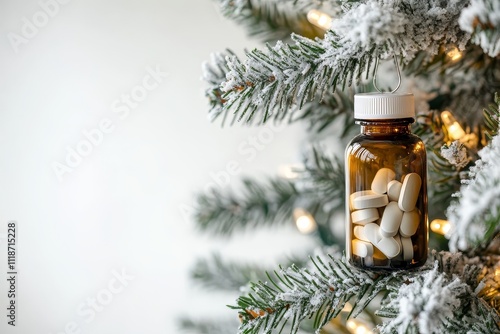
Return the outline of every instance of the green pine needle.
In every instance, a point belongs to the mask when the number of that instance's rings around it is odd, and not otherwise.
[[[252,228],[262,225],[272,223],[283,223],[291,220],[294,204],[299,195],[298,191],[293,183],[287,180],[277,179],[270,180],[266,183],[247,178],[243,180],[242,188],[237,195],[234,191],[216,189],[212,189],[210,193],[203,193],[198,195],[194,218],[199,228],[203,230],[212,232],[219,235],[226,236],[231,235],[234,231]]]
[[[265,268],[260,265],[228,260],[223,259],[219,254],[213,254],[209,259],[198,259],[191,271],[191,276],[193,281],[206,288],[215,289],[223,291],[237,291],[243,287],[247,286],[252,281],[256,281],[260,279],[273,279],[267,274],[272,270],[269,268]],[[305,265],[306,261],[297,257],[291,257],[286,259],[287,265],[295,264],[301,266]]]
[[[400,332],[419,333],[419,326],[432,326],[437,332],[457,334],[462,333],[464,326],[473,326],[480,333],[497,333],[500,329],[500,319],[495,311],[473,292],[478,288],[480,275],[483,267],[474,260],[458,254],[432,252],[428,263],[422,268],[411,271],[399,271],[391,273],[376,273],[357,269],[347,264],[344,258],[312,258],[310,268],[300,268],[293,265],[285,270],[281,269],[270,282],[258,282],[252,284],[252,293],[237,300],[237,305],[230,307],[237,310],[242,321],[238,333],[252,334],[267,333],[281,333],[281,329],[286,326],[288,333],[297,333],[302,322],[314,318],[313,328],[319,330],[342,312],[348,301],[353,307],[347,314],[347,318],[357,316],[366,309],[376,296],[383,295],[381,308],[377,311],[378,315],[387,319],[380,327],[382,333],[395,333],[395,327]],[[418,294],[419,285],[424,289],[435,289],[433,283],[442,285],[445,290],[454,291],[454,297],[443,295],[446,305],[439,305],[438,301],[420,300],[409,301],[416,304],[415,317],[400,318],[401,311],[398,302],[411,297],[411,293]],[[452,318],[440,318],[439,314],[431,314],[432,319],[426,319],[427,307],[454,313]],[[423,323],[418,318],[421,311]],[[410,289],[409,284],[416,288]]]
[[[218,0],[221,12],[226,17],[245,27],[249,35],[265,42],[271,42],[288,39],[293,32],[310,38],[321,37],[324,32],[310,23],[307,19],[305,11],[300,10],[289,1],[284,1],[246,0],[241,1],[227,0]]]
[[[484,121],[484,125],[485,127],[484,132],[488,140],[491,140],[494,136],[498,134],[498,126],[500,118],[500,97],[497,92],[495,95],[494,104],[490,104],[487,108],[483,109]]]

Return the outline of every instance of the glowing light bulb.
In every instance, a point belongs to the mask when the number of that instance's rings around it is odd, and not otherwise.
[[[436,219],[431,222],[430,227],[433,232],[443,235],[446,235],[449,231],[451,227],[451,226],[447,220],[440,219]]]
[[[356,334],[372,334],[372,332],[366,325],[359,321],[354,319],[349,319],[346,324],[347,328],[349,329],[351,333]]]
[[[355,330],[357,326],[356,322],[352,319],[349,319],[346,324],[348,329]]]
[[[452,61],[456,61],[462,58],[463,55],[461,51],[460,51],[454,46],[449,46],[446,51],[447,57],[449,57]]]
[[[325,13],[315,9],[313,9],[308,12],[307,16],[307,20],[312,24],[322,29],[326,30],[330,29],[332,22],[332,17],[329,15]]]
[[[299,230],[299,232],[303,234],[307,234],[311,233],[316,230],[317,226],[315,220],[311,214],[307,211],[301,208],[296,208],[293,212],[294,219],[298,230]]]
[[[452,141],[458,140],[468,148],[475,148],[478,143],[478,137],[473,133],[466,133],[457,121],[451,112],[446,110],[441,113],[441,118],[447,130],[450,141],[449,140],[448,144]]]
[[[282,177],[288,179],[296,179],[299,177],[300,173],[299,171],[304,169],[304,166],[300,164],[292,164],[288,165],[283,165],[279,167],[279,169],[278,174]]]
[[[460,125],[456,120],[450,111],[443,111],[441,114],[441,118],[448,132],[448,135],[452,141],[455,140],[459,140],[465,136],[466,134],[462,127]]]

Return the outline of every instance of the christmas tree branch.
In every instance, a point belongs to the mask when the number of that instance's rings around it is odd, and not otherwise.
[[[383,323],[380,327],[383,333],[463,333],[464,324],[472,325],[480,333],[493,333],[500,330],[499,318],[496,312],[476,295],[479,284],[478,276],[482,269],[481,264],[462,255],[443,252],[438,254],[433,252],[427,265],[418,270],[395,272],[391,274],[383,274],[355,269],[347,264],[345,260],[331,257],[327,259],[316,258],[311,260],[311,269],[300,269],[294,266],[269,276],[268,282],[259,282],[252,285],[253,292],[238,299],[237,306],[231,307],[238,310],[242,321],[238,333],[252,334],[265,333],[277,333],[288,323],[290,327],[290,333],[296,333],[301,322],[307,319],[314,319],[314,328],[319,329],[342,312],[347,302],[352,303],[352,309],[348,312],[347,317],[355,317],[364,310],[373,299],[381,293],[386,292],[379,315],[393,319]]]
[[[223,261],[219,255],[213,254],[211,259],[198,259],[194,267],[191,272],[192,279],[207,288],[214,288],[220,290],[236,291],[250,282],[250,281],[264,278],[266,270],[263,269],[257,266],[252,266],[248,264],[244,264],[233,262]]]
[[[497,92],[495,95],[494,104],[490,104],[487,108],[483,109],[484,121],[484,128],[485,126],[484,132],[487,139],[491,141],[493,137],[498,134],[500,118],[500,97]]]
[[[304,121],[309,123],[309,131],[315,133],[320,133],[338,121],[343,122],[341,137],[345,136],[354,127],[353,112],[353,101],[355,93],[367,91],[369,89],[367,85],[362,85],[353,89],[339,90],[335,92],[326,92],[321,100],[319,97],[312,101],[305,103],[301,111],[294,106],[284,112],[279,121],[283,121],[288,115],[288,122]],[[224,53],[218,53],[212,54],[211,62],[204,63],[203,79],[209,84],[205,94],[210,102],[209,118],[212,122],[220,118],[222,125],[224,125],[231,111],[223,106],[226,101],[220,86],[225,80],[225,76],[229,69],[226,62],[226,57],[234,57],[233,51],[228,50]],[[237,119],[237,114],[233,114],[231,121],[231,126]]]
[[[459,19],[460,27],[465,31],[472,34],[472,41],[476,44],[481,46],[486,54],[492,57],[497,57],[500,53],[500,4],[495,0],[472,0],[469,6],[463,10],[462,14]]]
[[[384,300],[378,315],[383,317],[392,319],[383,323],[379,328],[382,333],[463,333],[464,328],[473,328],[475,333],[487,334],[499,331],[498,316],[495,311],[478,298],[472,289],[458,277],[451,278],[436,268],[432,270],[426,270],[412,277],[409,284],[403,284],[399,287],[393,286],[389,288],[389,293]]]
[[[498,73],[500,64],[496,58],[491,58],[483,53],[480,47],[468,44],[466,50],[459,52],[455,46],[451,45],[441,47],[439,54],[432,58],[429,64],[424,63],[412,65],[416,67],[421,66],[414,74],[424,77],[426,84],[435,83],[433,88],[426,87],[425,90],[436,95],[429,103],[431,110],[451,110],[463,124],[467,124],[472,131],[476,131],[478,126],[482,125],[482,114],[476,112],[494,101],[494,93],[498,88]],[[469,84],[474,81],[474,85]]]
[[[355,127],[353,115],[354,106],[353,102],[354,98],[354,90],[350,90],[342,91],[338,90],[335,92],[326,92],[320,102],[316,100],[305,103],[300,113],[296,112],[297,116],[293,115],[292,122],[300,120],[309,122],[308,131],[314,133],[320,133],[339,120],[343,122],[342,131],[339,136],[343,138]]]
[[[320,37],[323,35],[323,31],[313,25],[308,21],[305,13],[295,11],[291,1],[242,0],[238,1],[230,0],[218,0],[221,13],[226,17],[246,27],[250,36],[269,42],[273,42],[289,38],[292,33],[296,33],[309,38]]]
[[[389,276],[383,276],[353,269],[342,260],[330,258],[326,263],[320,258],[312,259],[315,270],[301,269],[295,266],[269,276],[269,283],[255,283],[252,287],[253,293],[245,297],[240,297],[236,306],[243,321],[238,333],[264,333],[278,332],[285,324],[290,323],[291,333],[296,333],[301,322],[309,318],[314,319],[314,328],[319,329],[340,313],[346,304],[352,297],[356,298],[351,313],[355,317],[393,279]]]
[[[295,202],[300,195],[293,182],[277,178],[270,180],[266,184],[249,178],[243,179],[243,187],[238,195],[228,190],[224,192],[218,189],[213,189],[209,194],[199,194],[197,197],[197,203],[194,216],[196,224],[203,230],[210,231],[219,235],[230,235],[236,230],[241,230],[255,227],[259,225],[274,223],[282,223],[290,220]]]
[[[300,179],[301,188],[307,198],[313,198],[323,206],[326,206],[330,212],[344,209],[345,189],[345,179],[344,166],[343,162],[337,158],[326,155],[321,147],[317,146],[312,149],[310,156],[305,159],[305,166],[304,170],[300,175]]]
[[[321,132],[340,119],[344,124],[342,136],[346,134],[353,127],[354,123],[352,115],[353,107],[353,97],[356,92],[363,91],[367,89],[364,85],[355,89],[349,89],[344,92],[339,90],[334,93],[330,92],[326,93],[321,101],[313,101],[305,103],[303,110],[299,113],[294,106],[285,112],[283,116],[285,116],[289,114],[289,122],[305,121],[309,123],[309,130],[317,133]],[[229,69],[226,62],[226,57],[234,57],[233,51],[228,50],[224,53],[216,53],[212,54],[211,61],[203,64],[203,79],[209,84],[205,94],[210,101],[209,120],[214,121],[217,119],[222,119],[221,123],[224,125],[230,113],[230,109],[224,109],[223,106],[226,101],[223,97],[223,93],[220,86],[225,80],[225,76]],[[231,120],[231,126],[237,120],[235,113]],[[282,116],[281,120],[285,120]]]
[[[268,224],[291,222],[293,210],[297,207],[304,209],[312,214],[319,226],[320,237],[325,244],[335,243],[336,238],[331,234],[329,217],[336,211],[343,210],[344,192],[344,166],[338,159],[327,157],[319,148],[315,148],[305,163],[304,169],[300,171],[298,180],[287,180],[279,178],[269,180],[265,183],[248,178],[243,180],[243,186],[238,194],[229,190],[212,189],[210,193],[203,193],[198,195],[194,215],[195,221],[202,230],[210,231],[219,235],[230,235],[237,230],[242,230]]]
[[[191,272],[191,276],[194,281],[208,288],[214,288],[220,290],[238,291],[241,288],[247,285],[250,281],[254,281],[266,278],[266,272],[270,271],[269,268],[264,268],[258,265],[242,264],[240,261],[236,262],[224,260],[217,254],[213,254],[210,259],[199,259],[195,265]]]
[[[452,200],[452,195],[460,189],[461,181],[460,174],[461,168],[458,168],[450,163],[440,154],[439,150],[431,148],[428,154],[428,167],[429,165],[428,182],[432,185],[428,190],[429,201],[434,204],[429,209],[429,219],[440,218],[444,218],[443,214],[450,204]]]
[[[222,116],[222,125],[224,125],[226,119],[229,111],[223,109],[223,106],[226,101],[222,96],[224,94],[220,88],[221,84],[225,81],[226,75],[229,71],[229,68],[226,61],[226,58],[235,56],[231,50],[228,50],[224,53],[212,53],[210,62],[204,62],[202,66],[203,70],[203,80],[209,85],[205,91],[205,96],[208,98],[210,106],[208,117],[211,122]]]
[[[453,202],[447,210],[447,214],[452,228],[449,233],[451,250],[455,250],[459,249],[464,250],[477,247],[483,249],[488,246],[495,237],[500,234],[500,170],[498,167],[500,164],[500,136],[496,135],[487,146],[482,149],[479,153],[480,157],[470,169],[468,179],[464,181],[459,194],[457,194],[458,200]]]
[[[380,57],[399,56],[406,62],[412,60],[418,51],[425,51],[432,55],[437,54],[440,46],[444,44],[454,42],[463,48],[468,40],[468,36],[460,30],[456,21],[464,4],[448,4],[424,3],[410,7],[404,1],[398,4],[369,1],[369,4],[352,4],[343,15],[325,35],[324,39],[311,40],[297,35],[292,36],[293,44],[278,43],[274,46],[268,45],[265,50],[254,50],[247,53],[247,59],[244,63],[234,56],[227,58],[228,73],[222,87],[224,103],[222,108],[233,110],[240,120],[251,121],[257,113],[261,113],[260,122],[265,122],[272,116],[276,119],[284,118],[284,114],[294,103],[300,109],[305,102],[318,96],[323,96],[324,92],[339,85],[343,87],[359,80],[364,73],[368,74],[374,66],[374,59]],[[362,30],[375,18],[385,22],[376,29]],[[442,14],[436,15],[438,8]],[[428,31],[436,32],[429,36]]]

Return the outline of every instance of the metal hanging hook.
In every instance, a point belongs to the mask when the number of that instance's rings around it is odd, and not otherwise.
[[[398,83],[395,89],[389,92],[391,93],[391,94],[396,92],[400,87],[401,83],[401,74],[398,62],[397,61],[396,56],[394,56],[393,59],[396,67],[398,78]],[[374,74],[373,80],[373,84],[375,88],[378,92],[382,93],[382,92],[377,86],[377,75],[379,62],[379,58],[377,56],[376,60]]]

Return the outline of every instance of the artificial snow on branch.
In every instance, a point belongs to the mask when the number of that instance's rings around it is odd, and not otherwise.
[[[221,97],[223,93],[220,88],[221,83],[225,80],[226,73],[229,71],[226,61],[226,57],[230,56],[234,56],[234,54],[230,49],[225,53],[211,53],[211,62],[204,62],[202,66],[203,72],[202,78],[209,86],[205,91],[205,95],[209,100],[210,108],[208,116],[209,120],[213,121],[223,114],[222,126],[224,124],[228,111],[223,109],[223,104],[227,101]]]
[[[494,237],[500,233],[500,136],[496,135],[489,144],[479,152],[480,159],[476,161],[474,166],[470,168],[469,175],[469,179],[465,181],[458,195],[458,200],[451,204],[447,212],[447,215],[451,225],[448,235],[450,239],[450,249],[453,251],[459,250],[464,250],[475,247],[486,247]]]
[[[300,269],[294,266],[273,275],[269,275],[269,282],[259,282],[252,285],[253,292],[248,295],[238,299],[238,305],[233,308],[238,309],[242,323],[239,329],[238,333],[250,334],[279,332],[285,325],[289,324],[291,333],[296,333],[302,321],[309,318],[314,319],[314,328],[319,329],[341,312],[346,304],[352,297],[356,297],[351,313],[355,316],[360,313],[373,298],[393,279],[389,276],[381,276],[373,273],[357,270],[346,264],[344,259],[331,257],[323,260],[319,256],[311,261],[315,269]]]
[[[468,1],[438,1],[424,2],[406,1],[390,2],[371,0],[365,2],[349,3],[342,7],[346,11],[332,23],[332,30],[327,31],[324,38],[313,40],[297,35],[292,35],[293,44],[288,44],[278,41],[274,46],[268,45],[265,50],[254,50],[248,53],[245,63],[235,56],[227,57],[228,74],[221,86],[225,102],[222,108],[231,110],[239,114],[239,118],[250,122],[258,111],[262,112],[260,122],[265,122],[272,115],[279,120],[281,113],[296,104],[300,110],[306,101],[322,96],[326,90],[335,90],[337,85],[346,86],[358,81],[364,73],[368,74],[374,65],[374,58],[400,57],[405,63],[412,60],[419,51],[426,51],[429,56],[437,54],[442,44],[455,43],[460,49],[464,48],[470,36],[458,27],[458,17]]]
[[[307,21],[306,13],[294,11],[292,1],[240,0],[218,0],[221,13],[226,17],[236,22],[245,26],[250,36],[263,40],[267,42],[277,40],[286,40],[293,32],[311,38],[322,35],[322,31]]]
[[[454,194],[460,189],[457,200],[447,210],[452,225],[450,247],[454,251],[462,248],[466,254],[433,251],[424,266],[416,270],[390,273],[377,273],[355,269],[337,255],[315,257],[308,265],[300,261],[265,278],[263,267],[222,260],[218,257],[198,261],[192,274],[196,281],[209,288],[248,287],[246,279],[261,280],[250,285],[252,292],[239,298],[235,307],[239,312],[241,323],[239,333],[251,334],[306,331],[326,334],[332,329],[333,322],[344,323],[345,318],[369,315],[377,308],[380,318],[373,316],[369,321],[376,332],[409,334],[426,333],[477,334],[500,333],[500,254],[500,192],[500,140],[498,136],[500,98],[492,96],[499,86],[500,61],[500,3],[496,0],[360,0],[217,0],[225,16],[246,26],[256,36],[273,42],[262,48],[246,52],[245,60],[230,51],[213,55],[211,63],[204,64],[204,79],[210,84],[207,92],[211,105],[209,120],[243,121],[247,124],[262,124],[267,121],[308,121],[311,140],[327,133],[324,129],[336,129],[331,139],[338,140],[353,128],[353,95],[364,90],[374,91],[363,79],[372,75],[375,59],[397,57],[406,75],[415,77],[413,92],[423,103],[417,104],[418,114],[415,133],[422,137],[428,152],[429,218],[442,218]],[[295,220],[298,228],[300,218],[316,224],[311,235],[318,236],[324,245],[343,245],[342,237],[332,232],[332,214],[344,210],[344,164],[317,146],[307,158],[297,178],[261,180],[247,178],[240,189],[225,190],[215,189],[198,197],[195,220],[202,230],[228,236],[237,231]],[[322,38],[310,38],[301,25],[308,9],[319,9],[333,18],[331,27]],[[444,109],[453,112],[464,133],[476,135],[479,140],[473,145],[460,146],[440,117]],[[187,323],[202,333],[223,332],[213,322]],[[468,169],[478,158],[477,153],[487,142],[464,185],[460,184]],[[339,330],[344,334],[354,329],[346,327]],[[329,126],[343,122],[341,129]],[[477,111],[489,104],[482,114]],[[296,219],[296,211],[303,215]]]
[[[451,322],[462,302],[461,300],[472,294],[469,287],[457,277],[451,281],[447,279],[446,274],[439,272],[436,265],[432,270],[425,272],[420,276],[413,277],[410,284],[404,284],[389,294],[386,303],[378,313],[380,316],[395,318],[382,326],[384,332],[389,333],[394,330],[399,333],[405,333],[412,332],[424,334],[429,334],[441,332],[446,328],[452,326]]]
[[[227,236],[231,235],[234,231],[247,229],[266,224],[281,223],[291,220],[292,213],[295,202],[300,195],[293,182],[277,178],[269,181],[268,183],[260,182],[249,178],[243,179],[243,188],[237,193],[228,189],[221,190],[214,188],[208,193],[199,194],[197,198],[194,216],[195,221],[200,229],[212,232],[218,235]]]
[[[309,129],[316,133],[320,133],[340,119],[343,123],[343,131],[342,136],[348,133],[354,126],[353,113],[353,97],[355,93],[366,91],[369,87],[362,85],[356,89],[351,89],[344,91],[338,90],[335,92],[326,92],[321,100],[317,99],[313,101],[306,103],[300,113],[293,107],[283,111],[281,119],[282,120],[289,115],[288,120],[290,122],[304,121],[309,123]],[[230,116],[232,111],[223,105],[228,101],[223,97],[224,93],[220,87],[226,78],[226,74],[229,70],[226,61],[226,57],[236,57],[232,50],[228,50],[224,53],[213,53],[211,56],[211,61],[203,63],[203,80],[208,83],[205,94],[209,100],[210,106],[208,117],[211,122],[221,118],[221,124],[224,126],[229,115],[231,119],[230,122],[231,126],[238,118],[238,113],[234,113]]]
[[[441,155],[450,163],[458,168],[463,168],[469,163],[469,159],[467,155],[467,151],[466,147],[457,140],[455,140],[449,145],[444,145],[441,149]]]
[[[500,53],[500,3],[496,0],[471,0],[469,6],[463,10],[459,20],[460,27],[465,31],[472,34],[472,41],[476,44],[481,46],[485,52],[491,57],[497,57]]]
[[[238,310],[242,321],[238,333],[250,334],[267,333],[280,333],[282,328],[288,324],[290,328],[290,333],[296,333],[301,322],[307,319],[314,319],[314,327],[318,330],[329,321],[344,311],[345,305],[349,302],[352,306],[346,318],[358,316],[378,294],[385,294],[378,315],[388,319],[379,326],[380,333],[439,333],[464,334],[464,328],[470,329],[467,333],[491,334],[500,332],[500,319],[494,309],[488,306],[478,295],[483,286],[478,278],[484,265],[474,259],[470,259],[461,254],[441,253],[432,252],[427,264],[418,270],[387,273],[377,273],[356,269],[347,264],[345,258],[326,258],[317,257],[312,260],[310,268],[300,269],[294,266],[269,276],[269,281],[254,283],[250,294],[239,298],[234,308]]]
[[[320,231],[320,236],[328,244],[331,237],[328,218],[336,211],[343,209],[344,202],[344,166],[337,158],[331,158],[318,148],[314,148],[306,159],[304,169],[297,170],[299,177],[296,181],[280,178],[271,179],[266,182],[258,181],[252,178],[245,178],[240,190],[214,189],[207,193],[198,194],[195,210],[194,219],[200,229],[227,236],[238,230],[242,230],[270,224],[292,222],[292,211],[297,207],[304,209],[312,213],[317,222],[325,225],[325,229]]]

